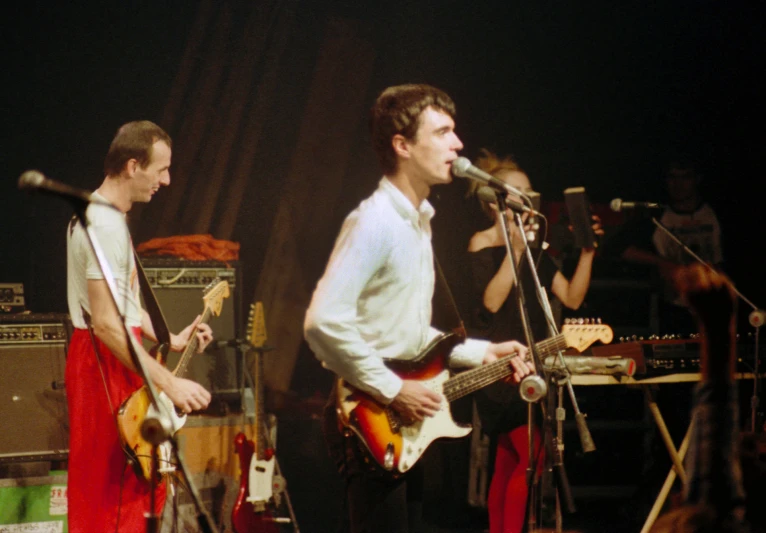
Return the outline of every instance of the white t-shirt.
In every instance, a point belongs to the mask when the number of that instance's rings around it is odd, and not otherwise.
[[[92,202],[86,210],[86,216],[100,246],[113,277],[117,288],[116,300],[119,311],[124,316],[128,327],[140,326],[143,314],[140,302],[140,291],[132,244],[124,212]],[[67,231],[67,288],[69,312],[74,327],[83,329],[87,327],[83,316],[82,309],[91,315],[87,286],[87,280],[105,279],[91,247],[85,230],[78,221],[71,221]],[[106,202],[105,198],[97,193],[93,193],[93,198]]]
[[[721,240],[721,231],[719,222],[713,210],[707,203],[703,203],[694,213],[680,213],[667,208],[663,213],[660,222],[666,227],[685,245],[702,259],[707,262],[714,265],[721,263],[723,259]],[[659,255],[664,258],[676,263],[683,264],[693,262],[692,258],[675,242],[658,228],[653,234],[652,241]]]

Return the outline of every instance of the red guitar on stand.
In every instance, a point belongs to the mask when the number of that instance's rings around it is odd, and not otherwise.
[[[278,533],[279,526],[273,512],[275,507],[275,488],[280,489],[282,484],[281,479],[274,475],[276,459],[273,448],[267,447],[264,434],[262,364],[261,351],[266,339],[265,322],[261,302],[251,305],[248,321],[248,331],[247,338],[254,350],[254,398],[255,402],[254,417],[254,440],[250,441],[242,431],[235,438],[235,449],[239,457],[241,474],[239,491],[232,512],[232,523],[236,533]]]

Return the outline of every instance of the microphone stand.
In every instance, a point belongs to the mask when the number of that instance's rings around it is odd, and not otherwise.
[[[527,345],[531,354],[537,373],[524,379],[520,385],[521,396],[528,402],[527,421],[528,443],[528,464],[526,480],[528,491],[527,503],[528,531],[532,531],[536,528],[535,497],[533,489],[534,477],[536,470],[536,459],[534,451],[534,428],[533,403],[537,402],[547,391],[544,367],[535,344],[527,310],[524,293],[508,230],[509,224],[507,218],[507,204],[505,200],[506,190],[496,190],[495,192],[502,231],[509,260],[516,284],[516,299]],[[541,403],[541,409],[543,413],[543,421],[547,420],[546,405]],[[516,213],[516,223],[523,228],[520,215]],[[535,392],[530,395],[523,393],[526,387]],[[525,238],[524,244],[528,251],[528,245]],[[529,267],[533,269],[533,262]]]
[[[583,452],[588,453],[596,450],[596,448],[586,422],[586,415],[581,412],[575,395],[571,380],[571,375],[562,353],[560,349],[557,352],[559,364],[555,372],[551,372],[547,377],[551,385],[556,385],[556,395],[548,394],[548,413],[555,412],[556,430],[556,436],[550,442],[549,449],[553,453],[547,456],[552,464],[558,490],[556,494],[556,532],[560,533],[562,529],[561,504],[563,500],[566,509],[569,514],[576,512],[576,507],[571,493],[571,489],[563,461],[564,444],[563,431],[563,423],[566,418],[566,414],[563,404],[563,387],[566,386],[575,414],[576,425]],[[537,292],[537,297],[547,321],[549,331],[551,336],[555,336],[559,334],[547,294],[539,279],[532,254],[525,234],[522,230],[522,237],[525,247],[526,257]],[[546,428],[552,435],[553,421],[548,416]],[[523,223],[517,212],[517,224]]]
[[[732,288],[739,298],[751,307],[752,310],[747,318],[750,324],[755,330],[755,335],[753,379],[754,380],[753,391],[753,395],[751,398],[751,431],[755,433],[759,432],[763,429],[759,423],[757,412],[759,405],[760,374],[759,373],[760,351],[759,345],[760,329],[766,319],[766,311],[760,309],[752,302],[747,298],[732,284]],[[671,230],[654,217],[650,219],[659,230],[660,230],[679,246],[684,252],[693,258],[698,262],[711,270],[715,270],[713,266],[704,260],[696,254],[674,235]]]
[[[139,376],[147,387],[151,403],[141,427],[142,437],[152,445],[152,469],[150,485],[150,508],[146,515],[146,532],[151,533],[159,533],[159,517],[155,511],[155,492],[159,470],[157,450],[160,444],[169,440],[176,454],[180,466],[193,495],[193,499],[200,514],[205,516],[206,520],[198,519],[204,533],[216,533],[212,520],[205,509],[181,459],[176,441],[171,433],[171,423],[163,405],[159,401],[156,389],[138,355],[136,338],[129,329],[123,316],[122,325],[127,341],[128,352]],[[76,218],[85,231],[89,245],[95,256],[101,272],[108,286],[111,299],[119,313],[116,283],[99,241],[86,216],[86,210],[90,203],[78,198],[68,197],[74,207]],[[109,207],[116,209],[111,203]]]

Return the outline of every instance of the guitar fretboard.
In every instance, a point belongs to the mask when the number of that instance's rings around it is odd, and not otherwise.
[[[188,343],[176,367],[173,371],[173,374],[178,377],[182,377],[185,373],[192,356],[196,353],[199,343],[196,333],[196,329],[191,335]],[[212,313],[211,309],[209,307],[205,307],[199,324],[205,323],[209,320]]]
[[[501,358],[491,363],[460,373],[444,382],[443,387],[443,392],[447,400],[451,402],[493,383],[511,374],[513,370],[509,361],[510,356]],[[565,335],[559,334],[554,337],[540,341],[535,345],[540,355],[541,359],[567,347]]]

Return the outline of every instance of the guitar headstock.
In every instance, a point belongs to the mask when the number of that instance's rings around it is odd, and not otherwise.
[[[213,315],[220,316],[222,309],[224,299],[229,297],[230,291],[228,281],[222,280],[219,278],[215,278],[204,290],[203,300],[205,307],[210,310]]]
[[[247,324],[247,339],[253,347],[259,348],[264,346],[267,337],[264,312],[262,302],[255,302],[251,304]]]
[[[599,319],[568,319],[562,327],[561,332],[564,336],[568,347],[576,349],[578,352],[582,352],[592,345],[594,342],[599,341],[605,344],[611,343],[614,335],[610,326],[601,323]]]

